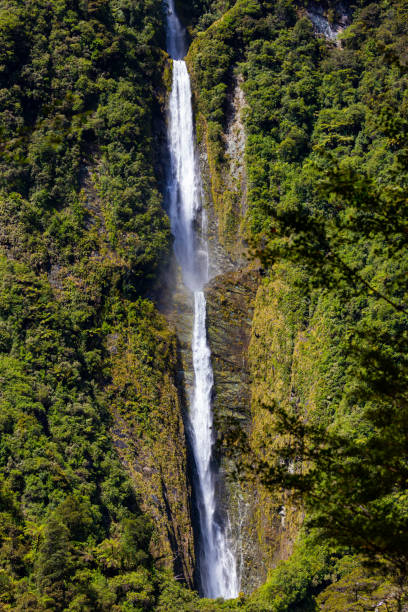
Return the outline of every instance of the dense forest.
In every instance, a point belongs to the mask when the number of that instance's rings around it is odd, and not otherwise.
[[[220,245],[233,259],[238,249],[259,272],[248,355],[251,372],[251,428],[231,418],[219,448],[237,465],[238,480],[255,483],[266,515],[274,498],[296,534],[285,558],[270,563],[265,585],[230,602],[201,600],[196,592],[191,476],[183,426],[184,397],[179,385],[180,359],[176,333],[156,305],[172,242],[164,201],[163,137],[172,67],[165,50],[165,12],[161,0],[5,0],[0,6],[0,403],[0,609],[39,611],[246,610],[250,612],[312,610],[405,610],[408,605],[408,408],[407,212],[408,208],[408,8],[404,0],[308,3],[294,0],[178,0],[177,8],[192,41],[187,59],[192,81],[198,145],[205,150],[210,185],[207,206],[214,208]],[[225,147],[232,95],[238,86],[243,94],[242,122],[245,133],[244,177],[234,190],[225,183],[231,165]],[[312,15],[322,16],[337,34],[330,39],[318,30]]]
[[[149,549],[153,524],[143,513],[129,477],[121,465],[111,437],[112,411],[136,412],[139,426],[145,425],[158,399],[159,360],[156,353],[170,352],[172,340],[164,330],[164,324],[142,295],[169,247],[169,225],[164,212],[154,168],[152,125],[160,104],[154,89],[161,88],[163,24],[159,3],[89,3],[7,2],[1,9],[1,305],[1,608],[17,610],[81,610],[144,609],[154,604],[167,579],[157,575]],[[120,384],[115,358],[123,344],[130,347],[139,389],[127,389]]]

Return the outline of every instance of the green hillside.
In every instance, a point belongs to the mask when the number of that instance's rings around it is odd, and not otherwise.
[[[256,533],[268,576],[265,585],[228,603],[198,598],[191,466],[184,428],[186,404],[184,383],[180,382],[180,339],[158,307],[173,243],[164,204],[166,103],[172,66],[165,51],[164,11],[160,0],[3,0],[0,11],[0,611],[214,611],[405,610],[408,605],[408,252],[408,7],[405,0],[306,3],[293,0],[177,0],[177,8],[192,40],[187,60],[192,80],[197,139],[208,169],[208,208],[212,208],[220,247],[233,261],[245,255],[249,266],[259,268],[259,286],[253,298],[249,348],[242,348],[249,363],[250,428],[234,417],[223,424],[221,453],[237,467],[238,477],[260,500]],[[242,122],[245,134],[244,177],[231,177],[227,146],[233,94],[238,86],[243,93]],[[310,13],[321,15],[338,34],[331,40],[316,32]],[[287,529],[291,535],[280,558],[274,547]],[[233,284],[239,288],[240,258]]]

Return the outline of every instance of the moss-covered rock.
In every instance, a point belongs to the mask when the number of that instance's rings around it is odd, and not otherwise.
[[[150,303],[146,302],[137,308],[129,306],[127,323],[111,334],[108,344],[112,362],[112,382],[108,389],[111,400],[111,411],[115,422],[113,431],[116,448],[132,479],[141,507],[154,520],[155,530],[152,552],[159,564],[173,570],[178,579],[184,579],[191,588],[194,583],[194,571],[195,567],[190,498],[191,490],[188,475],[182,399],[178,387],[179,356],[176,336],[169,328],[165,320]]]

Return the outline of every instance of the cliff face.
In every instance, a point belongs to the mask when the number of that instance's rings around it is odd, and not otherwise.
[[[114,421],[113,437],[116,448],[123,463],[130,474],[141,508],[154,520],[155,536],[152,545],[152,553],[158,564],[172,570],[177,578],[186,582],[188,586],[193,587],[195,566],[191,506],[191,489],[188,477],[185,434],[182,415],[184,410],[183,398],[178,388],[179,357],[177,339],[162,316],[149,304],[149,321],[141,331],[137,313],[133,312],[125,329],[111,334],[107,340],[112,363],[112,382],[108,389]],[[147,363],[143,344],[153,342],[156,350]]]
[[[302,327],[307,306],[302,299],[302,295],[291,288],[292,279],[282,271],[272,278],[264,278],[258,289],[254,304],[254,312],[249,350],[249,358],[251,377],[251,392],[252,424],[250,436],[251,448],[260,456],[264,457],[268,455],[268,447],[276,448],[289,442],[283,437],[271,437],[270,427],[273,422],[273,402],[281,402],[285,405],[297,398],[293,380],[297,375],[297,367],[294,358],[295,346]],[[260,539],[263,563],[269,568],[275,567],[279,561],[288,559],[290,555],[303,518],[302,512],[289,504],[284,493],[277,492],[273,495],[258,482],[257,489],[257,504],[253,516],[253,525]]]
[[[217,431],[223,430],[231,420],[241,424],[243,428],[248,429],[251,418],[249,409],[250,399],[250,375],[248,359],[248,349],[251,331],[251,326],[254,303],[259,276],[257,270],[249,267],[220,275],[213,279],[207,288],[206,293],[208,308],[208,336],[211,347],[215,389],[213,406],[214,412],[214,423]]]
[[[248,267],[217,276],[209,285],[206,292],[208,324],[208,336],[212,354],[212,362],[214,374],[214,384],[213,407],[215,432],[220,441],[233,427],[249,432],[252,426],[251,403],[250,365],[248,355],[255,296],[260,275],[256,269]],[[242,591],[251,591],[265,579],[266,574],[260,542],[254,523],[254,517],[259,508],[256,487],[236,472],[237,468],[234,458],[224,456],[221,445],[218,455],[225,486],[218,492],[227,509],[237,553]]]
[[[211,148],[205,149],[207,125],[199,114],[197,131],[201,137],[201,161],[211,257],[213,262],[214,278],[206,289],[208,332],[214,375],[214,393],[213,398],[214,424],[218,440],[229,434],[232,428],[242,429],[249,437],[252,444],[261,445],[267,421],[260,394],[262,371],[269,387],[263,390],[266,397],[273,384],[269,376],[274,367],[271,357],[272,344],[280,334],[275,325],[281,316],[277,307],[272,316],[273,302],[271,294],[265,295],[258,269],[254,263],[245,262],[243,232],[244,215],[246,210],[245,135],[242,123],[245,101],[239,81],[235,81],[228,96],[229,106],[226,126],[222,137],[224,164],[216,165]],[[301,520],[300,513],[286,505],[282,495],[271,496],[254,477],[237,473],[236,460],[231,456],[225,456],[220,449],[218,456],[225,485],[219,488],[219,495],[228,511],[235,542],[243,592],[251,592],[265,581],[268,570],[289,557]],[[269,333],[259,346],[261,336],[254,324],[265,318],[270,319]],[[289,347],[282,347],[281,359],[292,360]],[[227,222],[229,217],[233,224]]]
[[[225,128],[217,147],[209,137],[209,126],[203,114],[198,112],[196,119],[197,138],[199,147],[204,200],[207,204],[206,208],[208,231],[208,237],[210,244],[210,260],[213,266],[213,275],[219,274],[228,269],[232,269],[245,264],[245,255],[244,224],[245,218],[247,181],[244,157],[246,137],[243,122],[243,115],[245,108],[245,100],[241,85],[241,79],[236,79],[233,83],[227,98],[226,122]],[[187,55],[187,62],[192,66]]]
[[[117,312],[113,312],[110,330],[106,336],[105,347],[111,379],[105,388],[109,409],[113,419],[111,434],[115,448],[123,465],[130,477],[141,510],[153,521],[154,530],[150,548],[157,565],[172,571],[177,578],[192,588],[194,584],[195,557],[192,524],[191,493],[187,460],[187,449],[183,418],[185,399],[180,377],[181,363],[180,345],[186,348],[188,340],[188,317],[180,317],[186,327],[177,339],[174,330],[151,302],[145,299],[123,300]],[[83,169],[83,196],[85,205],[90,213],[90,228],[98,234],[100,245],[94,256],[95,265],[110,266],[113,271],[124,265],[117,252],[109,246],[103,203],[98,186],[97,169]],[[60,276],[55,270],[53,281],[57,292]],[[181,299],[177,293],[173,299],[179,303]]]

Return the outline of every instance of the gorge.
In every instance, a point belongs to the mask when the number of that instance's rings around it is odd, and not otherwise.
[[[195,151],[190,82],[184,58],[186,51],[186,35],[176,15],[173,0],[169,0],[167,8],[167,33],[168,49],[172,62],[173,81],[169,104],[168,131],[170,158],[168,185],[168,203],[176,257],[181,267],[184,284],[193,294],[194,309],[192,346],[194,375],[194,383],[188,417],[187,431],[193,453],[195,471],[197,478],[193,484],[198,507],[199,581],[204,596],[214,598],[218,597],[233,598],[239,594],[236,561],[228,536],[228,518],[221,515],[217,503],[214,481],[216,477],[212,452],[214,441],[212,411],[213,376],[210,351],[207,341],[206,314],[206,302],[203,289],[208,280],[208,254],[204,236],[198,237],[194,229],[200,209],[200,195],[201,183]]]
[[[314,612],[405,612],[408,607],[408,356],[408,57],[408,14],[405,0],[317,0],[4,0],[0,5],[0,610],[7,612]]]

